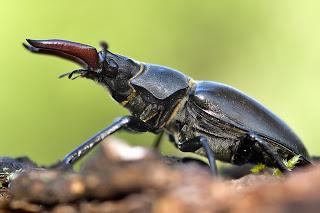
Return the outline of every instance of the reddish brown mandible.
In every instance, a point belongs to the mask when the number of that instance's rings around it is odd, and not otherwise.
[[[24,44],[27,49],[33,52],[53,55],[67,59],[75,62],[88,69],[95,69],[99,68],[99,58],[97,50],[93,47],[88,45],[83,44],[64,40],[58,40],[54,39],[48,40],[35,40],[27,39],[27,41],[31,46]]]

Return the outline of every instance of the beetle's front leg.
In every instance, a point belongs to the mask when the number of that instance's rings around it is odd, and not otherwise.
[[[99,132],[82,144],[65,156],[65,158],[60,162],[52,166],[53,167],[64,167],[68,165],[72,165],[82,157],[86,155],[90,150],[97,145],[107,137],[120,130],[121,129],[138,132],[145,132],[149,130],[150,130],[149,126],[138,118],[131,116],[124,116],[116,120],[110,125],[105,128]]]
[[[212,174],[216,176],[217,174],[217,169],[216,162],[213,151],[211,149],[208,143],[208,141],[206,137],[202,136],[198,136],[198,137],[193,138],[182,143],[178,145],[178,147],[181,151],[186,152],[194,152],[201,148],[203,148],[205,152],[209,163],[210,169]]]

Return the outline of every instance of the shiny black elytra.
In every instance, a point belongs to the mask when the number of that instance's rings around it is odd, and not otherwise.
[[[298,167],[310,164],[308,152],[296,134],[278,117],[258,102],[236,89],[224,84],[210,81],[196,81],[176,70],[158,65],[142,63],[110,52],[106,43],[101,43],[102,50],[98,52],[94,47],[78,43],[62,40],[26,40],[31,45],[23,44],[31,52],[48,54],[58,56],[80,64],[83,68],[60,76],[67,76],[71,79],[82,77],[93,80],[107,89],[115,100],[120,103],[130,111],[132,115],[119,118],[110,125],[68,154],[60,164],[73,164],[98,144],[105,138],[121,129],[137,132],[152,132],[160,135],[156,144],[158,147],[162,134],[166,133],[179,150],[186,152],[194,152],[198,154],[207,156],[211,170],[214,175],[217,171],[215,159],[238,165],[249,163],[263,163],[270,167],[276,167],[283,171],[287,170],[282,159],[288,159],[296,155],[301,155]]]

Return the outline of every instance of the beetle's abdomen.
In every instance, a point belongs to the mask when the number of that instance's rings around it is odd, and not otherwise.
[[[261,136],[272,140],[279,145],[287,148],[296,154],[301,154],[308,158],[308,154],[303,144],[293,131],[283,121],[270,111],[258,102],[238,90],[224,84],[206,81],[198,81],[194,94],[190,96],[190,100],[195,103],[195,105],[203,110],[207,115],[207,119],[210,120],[211,118],[220,120],[222,124],[228,124],[236,128],[245,132],[251,131]]]

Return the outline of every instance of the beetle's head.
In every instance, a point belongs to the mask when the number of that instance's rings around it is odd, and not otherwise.
[[[104,42],[100,43],[102,50],[98,52],[94,47],[88,45],[62,40],[33,40],[27,39],[27,42],[31,45],[24,44],[25,47],[32,52],[53,55],[67,59],[80,64],[83,68],[61,75],[60,77],[68,76],[69,79],[75,79],[79,77],[87,78],[95,81],[107,88],[108,88],[111,94],[116,100],[120,102],[126,99],[127,96],[132,92],[129,83],[130,78],[134,76],[140,69],[140,63],[126,57],[111,53],[108,49],[108,45]]]

